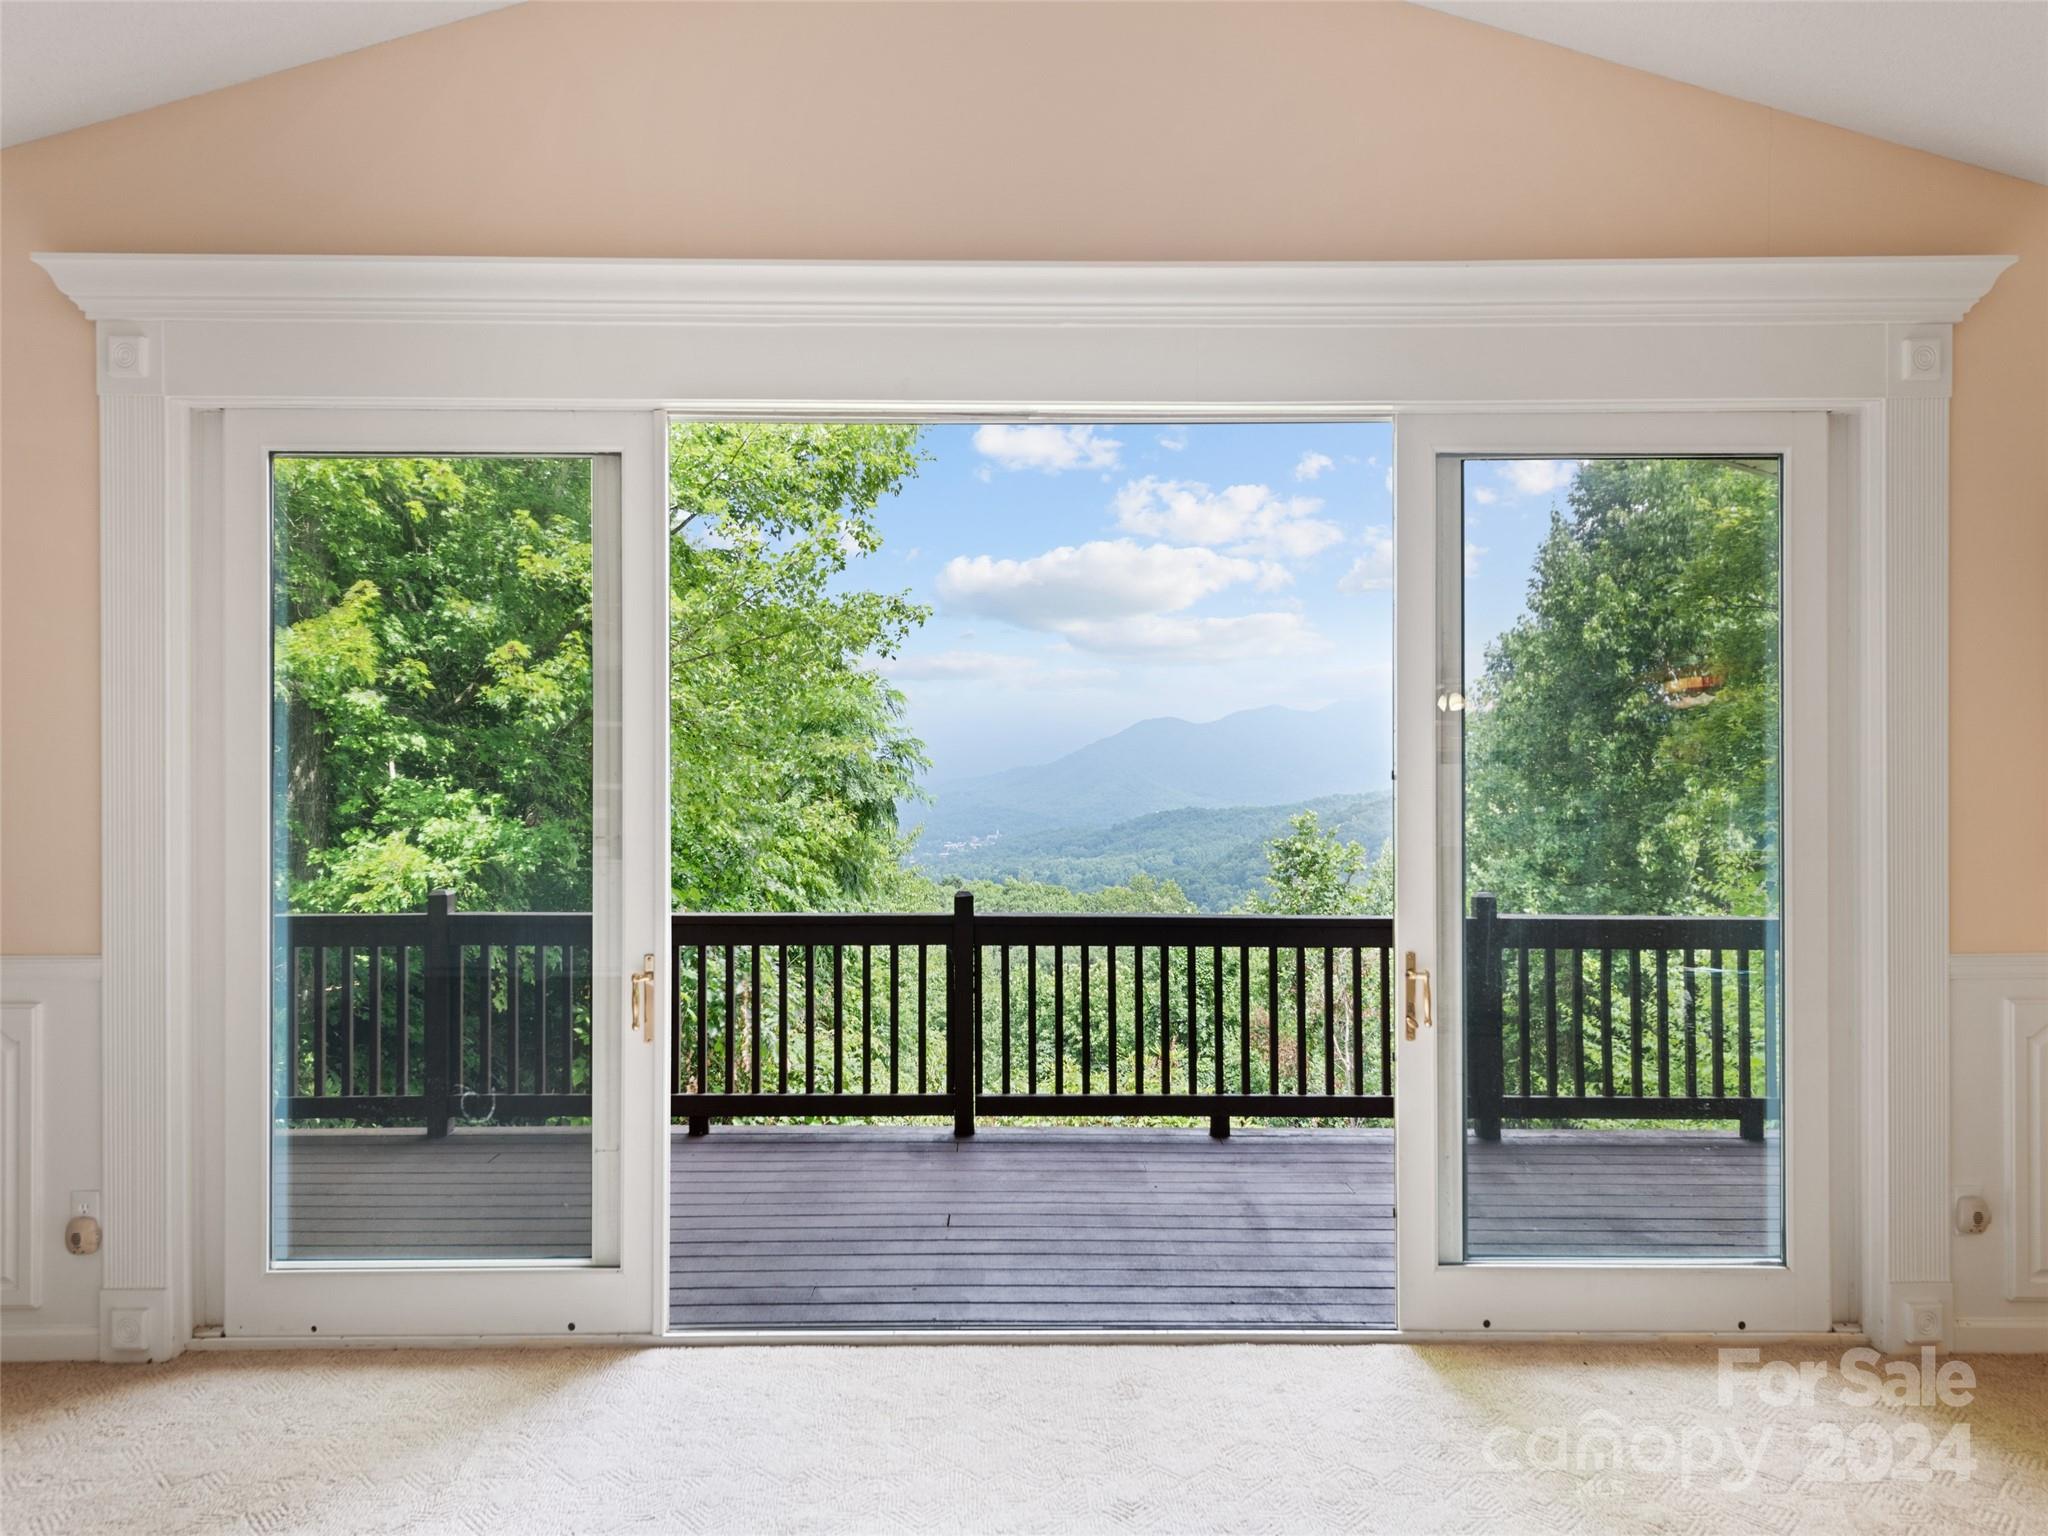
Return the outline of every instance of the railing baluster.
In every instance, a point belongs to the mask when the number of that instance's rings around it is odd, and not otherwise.
[[[900,1002],[899,945],[892,941],[888,947],[889,991],[889,1090],[891,1094],[898,1093],[900,1084]]]
[[[1006,943],[1000,946],[1001,975],[999,985],[1000,1015],[1001,1091],[1007,1095],[1011,1090],[1011,963],[1010,946]]]
[[[397,946],[399,1017],[399,1057],[397,1089],[401,1095],[412,1095],[411,1048],[411,945]],[[296,1067],[296,1039],[294,1061]]]
[[[1683,967],[1685,1092],[1687,1097],[1698,1096],[1697,981],[1697,963],[1694,951],[1689,948],[1684,953]]]
[[[1351,992],[1351,1018],[1352,1092],[1362,1096],[1366,1091],[1364,1083],[1363,1008],[1361,978],[1362,956],[1360,947],[1355,945],[1350,950]]]
[[[861,947],[861,1090],[864,1095],[872,1091],[872,944],[862,943]]]
[[[522,1048],[521,987],[522,977],[521,946],[509,943],[506,947],[507,973],[507,993],[509,1009],[509,1069],[507,1091],[515,1093],[521,1091]]]
[[[1038,1092],[1038,1054],[1037,983],[1036,944],[1026,945],[1026,1050],[1027,1054],[1026,1069],[1027,1092],[1034,1093]]]
[[[1546,947],[1544,954],[1545,1067],[1548,1095],[1556,1098],[1559,1094],[1558,1041],[1558,1023],[1556,981],[1558,950]]]
[[[1657,1006],[1656,1010],[1657,1042],[1658,1096],[1664,1098],[1670,1097],[1669,1069],[1670,1065],[1669,978],[1668,972],[1669,950],[1661,946],[1657,949]]]
[[[1091,995],[1091,946],[1084,942],[1080,946],[1079,982],[1080,990],[1080,1074],[1078,1091],[1084,1095],[1092,1092]]]
[[[1752,1076],[1750,1056],[1751,1044],[1751,1018],[1750,949],[1746,945],[1738,951],[1737,1003],[1738,1011],[1738,1094],[1746,1099],[1751,1096]]]
[[[1639,949],[1631,949],[1629,955],[1630,1081],[1632,1093],[1638,1097],[1647,1097],[1643,1077],[1643,993],[1642,984],[1643,952]]]
[[[1603,1094],[1611,1100],[1615,1095],[1613,1063],[1613,1020],[1612,950],[1604,947],[1600,951],[1601,999],[1600,1015],[1601,1025],[1601,1049]]]
[[[1763,1093],[1766,1119],[1775,1111],[1779,1094],[1778,1070],[1779,1042],[1777,1025],[1776,932],[1772,926],[1766,925],[1762,957],[1764,1076]]]
[[[1307,968],[1304,948],[1295,945],[1293,952],[1294,956],[1295,1007],[1296,1085],[1297,1093],[1305,1096],[1308,1092],[1308,1062],[1306,1016],[1306,976]]]
[[[916,1015],[918,1092],[923,1093],[928,1090],[927,1063],[927,945],[921,942],[917,946],[917,969],[916,984],[917,1002]]]
[[[778,946],[777,982],[777,1054],[776,1092],[786,1094],[789,1090],[788,1060],[789,1056],[789,1025],[790,947],[785,943]]]
[[[1380,1094],[1390,1094],[1393,1090],[1392,997],[1392,947],[1382,947],[1379,951],[1380,1088]]]
[[[844,989],[843,944],[833,944],[832,951],[833,1088],[834,1093],[844,1093],[844,1017],[843,994]]]
[[[1582,949],[1574,948],[1572,952],[1572,1021],[1570,1033],[1570,1076],[1573,1093],[1583,1096],[1585,1087],[1584,1006],[1584,954]]]
[[[1724,951],[1717,947],[1712,951],[1713,965],[1711,977],[1710,1029],[1713,1058],[1712,1081],[1714,1096],[1725,1097],[1725,1033],[1723,967]]]
[[[803,946],[804,956],[804,1026],[805,1048],[804,1082],[805,1094],[815,1092],[815,1068],[816,1048],[814,990],[814,946],[808,943]]]
[[[1227,1091],[1225,1040],[1226,1028],[1223,979],[1223,961],[1221,947],[1211,946],[1212,966],[1212,1026],[1214,1034],[1212,1091],[1220,1094]]]
[[[1134,965],[1133,982],[1133,1015],[1134,1031],[1133,1054],[1133,1075],[1134,1091],[1141,1094],[1145,1090],[1144,987],[1145,948],[1142,944],[1132,945]]]
[[[1199,1013],[1197,995],[1199,981],[1194,946],[1186,946],[1183,957],[1186,985],[1186,1070],[1187,1092],[1192,1095],[1198,1092],[1198,1073],[1200,1054],[1198,1039]]]
[[[286,996],[286,1027],[289,1069],[284,1078],[284,1093],[290,1097],[299,1096],[301,1080],[301,1031],[303,968],[298,944],[287,941],[285,948],[287,977]]]
[[[1526,942],[1517,949],[1518,994],[1518,1025],[1520,1068],[1519,1088],[1524,1096],[1533,1096],[1535,1091],[1532,1070],[1532,1044],[1531,993],[1529,971],[1529,948]]]
[[[748,1075],[749,1091],[758,1094],[761,1088],[761,1005],[762,995],[761,972],[761,945],[756,942],[749,946],[749,996],[748,1003],[749,1037],[749,1058]]]
[[[342,1094],[346,1096],[354,1095],[356,1072],[355,966],[355,948],[344,944],[340,950],[342,965],[342,1027],[343,1051]]]
[[[1159,1093],[1170,1094],[1174,1091],[1174,1021],[1172,1017],[1174,952],[1163,942],[1159,947],[1159,1008],[1160,1072]]]
[[[1239,1072],[1240,1092],[1249,1095],[1252,1091],[1252,1068],[1249,945],[1240,945],[1237,950],[1239,985],[1239,1043],[1240,1049]]]
[[[1267,1072],[1267,1093],[1276,1095],[1284,1090],[1279,1055],[1279,986],[1278,945],[1268,945],[1267,952],[1268,1051]]]
[[[695,1031],[696,1037],[695,1070],[692,1080],[694,1091],[701,1094],[709,1091],[708,1046],[708,967],[709,947],[701,943],[695,947]]]
[[[1332,947],[1326,944],[1323,948],[1323,1003],[1324,1091],[1327,1096],[1336,1093],[1335,1079],[1334,1000],[1334,956]]]
[[[326,972],[326,946],[315,946],[313,950],[314,972],[315,1096],[326,1096],[328,1092],[327,1081],[328,1035],[329,1031]]]
[[[1064,945],[1056,943],[1053,947],[1053,992],[1052,1035],[1055,1096],[1063,1096],[1065,1091],[1064,1082],[1065,1032]]]
[[[1114,943],[1105,946],[1106,1018],[1107,1074],[1108,1091],[1112,1096],[1118,1091],[1118,1070],[1117,963],[1116,955],[1117,947]]]

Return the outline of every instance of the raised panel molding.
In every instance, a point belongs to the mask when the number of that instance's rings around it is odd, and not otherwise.
[[[2008,1214],[2005,1296],[2009,1300],[2048,1299],[2048,993],[2023,997],[2006,997],[2002,1009],[2003,1039],[2006,1209]]]
[[[42,1171],[45,1126],[42,1047],[43,1007],[39,1002],[0,1001],[0,1308],[33,1308],[41,1306],[44,1250]]]

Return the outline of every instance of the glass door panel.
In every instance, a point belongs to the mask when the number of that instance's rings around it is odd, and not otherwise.
[[[659,1326],[663,1245],[660,1040],[667,877],[663,422],[655,412],[249,410],[225,412],[221,454],[221,758],[226,800],[226,1330],[237,1337],[649,1334]]]
[[[594,722],[618,703],[599,699],[594,601],[593,459],[578,457],[277,455],[272,458],[274,936],[271,1248],[272,1261],[592,1259],[593,887],[600,868],[593,812],[618,786],[596,770]]]
[[[1827,426],[1819,413],[1556,414],[1405,415],[1397,422],[1397,765],[1402,787],[1395,910],[1414,972],[1400,1062],[1403,1101],[1397,1126],[1402,1327],[1506,1332],[1824,1329],[1830,1319],[1827,1190]]]
[[[1781,1044],[1781,463],[1777,458],[1675,457],[1465,458],[1460,463],[1458,650],[1445,712],[1462,737],[1462,995],[1465,1052],[1464,1245],[1468,1260],[1519,1257],[1780,1262],[1784,1252]]]

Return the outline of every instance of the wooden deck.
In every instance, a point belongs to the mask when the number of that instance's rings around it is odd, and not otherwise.
[[[671,1325],[679,1329],[1066,1328],[1386,1328],[1395,1325],[1391,1132],[1242,1130],[1220,1143],[1198,1130],[986,1128],[964,1143],[939,1130],[859,1127],[719,1128],[708,1138],[672,1138]],[[280,1256],[306,1258],[582,1256],[590,1251],[588,1139],[570,1131],[465,1131],[433,1143],[414,1133],[292,1133],[278,1202]],[[1747,1258],[1774,1241],[1777,1150],[1724,1132],[1508,1132],[1500,1144],[1471,1143],[1468,1195],[1473,1252],[1500,1255]]]

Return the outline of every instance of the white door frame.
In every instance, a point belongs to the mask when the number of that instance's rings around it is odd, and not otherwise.
[[[1829,1210],[1829,836],[1828,427],[1822,412],[1543,414],[1488,412],[1456,415],[1404,415],[1396,423],[1396,560],[1397,938],[1436,979],[1436,1026],[1399,1045],[1400,1111],[1396,1119],[1399,1305],[1402,1329],[1526,1335],[1596,1327],[1621,1331],[1823,1332],[1831,1323]],[[1439,693],[1464,686],[1446,670],[1447,627],[1460,617],[1445,594],[1462,580],[1460,456],[1588,457],[1631,454],[1778,456],[1783,461],[1783,817],[1786,1250],[1784,1265],[1570,1260],[1465,1260],[1462,943],[1462,766],[1456,749],[1461,716],[1436,708]]]
[[[100,1353],[108,1359],[168,1358],[204,1324],[211,1208],[224,1198],[194,1105],[193,1062],[206,1071],[206,977],[218,967],[191,947],[217,897],[190,835],[206,785],[195,773],[193,506],[203,497],[206,413],[231,406],[673,410],[683,414],[777,414],[1228,419],[1242,409],[1355,417],[1463,410],[1811,409],[1834,412],[1855,530],[1853,771],[1839,787],[1862,834],[1836,932],[1853,934],[1852,987],[1836,988],[1841,1058],[1860,1061],[1854,1139],[1836,1153],[1837,1263],[1851,1278],[1841,1304],[1883,1343],[1900,1342],[1908,1303],[1949,1300],[1946,739],[1948,417],[1953,330],[2012,260],[1997,256],[1474,263],[1154,264],[820,263],[40,254],[35,259],[95,326],[102,451],[103,1275]]]
[[[221,459],[222,620],[218,770],[225,793],[225,1298],[228,1335],[248,1339],[648,1335],[665,1325],[666,1053],[653,1039],[630,1034],[628,978],[644,953],[656,955],[658,987],[665,987],[668,907],[666,423],[652,413],[627,411],[460,411],[249,408],[226,411]],[[271,868],[272,455],[280,453],[589,455],[593,460],[593,672],[597,693],[592,971],[593,1256],[588,1260],[276,1262],[271,1252]]]

